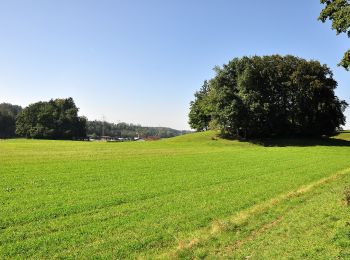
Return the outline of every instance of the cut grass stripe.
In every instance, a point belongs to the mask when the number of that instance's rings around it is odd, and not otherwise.
[[[198,245],[203,244],[219,233],[239,227],[250,218],[252,218],[256,215],[266,212],[272,208],[290,199],[301,196],[311,191],[320,186],[333,181],[342,176],[350,173],[350,168],[346,168],[330,176],[321,179],[307,185],[302,186],[298,189],[279,196],[239,212],[233,216],[222,220],[216,220],[209,226],[203,229],[196,231],[192,238],[178,241],[177,247],[159,256],[159,258],[177,258],[181,255],[182,251],[192,250],[194,248]],[[236,242],[238,247],[246,240],[252,239],[257,233],[262,232],[281,221],[281,217],[263,225],[256,230],[254,230],[245,238]]]

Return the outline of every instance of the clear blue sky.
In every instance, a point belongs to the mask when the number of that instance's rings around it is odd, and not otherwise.
[[[212,69],[215,65],[222,65],[234,57],[246,55],[291,54],[310,59],[317,59],[331,67],[339,84],[337,95],[350,102],[350,73],[336,66],[350,42],[345,36],[337,36],[330,28],[330,24],[323,24],[316,19],[322,7],[318,0],[295,0],[291,1],[271,0],[252,0],[248,1],[230,0],[115,0],[111,1],[101,0],[62,0],[56,1],[0,0],[0,102],[8,102],[25,106],[36,101],[59,97],[73,97],[80,110],[80,114],[92,119],[101,119],[103,114],[108,121],[117,122],[122,121],[151,126],[167,126],[179,129],[189,129],[187,116],[190,102],[193,98],[193,94],[202,84],[204,80],[214,76]],[[347,128],[350,128],[350,113],[348,109],[347,114],[349,118]]]

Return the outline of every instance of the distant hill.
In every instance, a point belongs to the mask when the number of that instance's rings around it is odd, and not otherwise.
[[[185,134],[191,132],[184,130],[178,130],[166,127],[147,127],[139,125],[124,123],[125,122],[115,124],[115,123],[106,122],[100,121],[94,120],[96,121],[87,121],[87,135],[91,137],[95,137],[106,136],[127,138],[140,137],[140,138],[155,137],[166,138],[173,137]]]

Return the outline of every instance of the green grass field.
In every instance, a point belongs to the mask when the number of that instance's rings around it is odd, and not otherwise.
[[[268,141],[258,144],[217,139],[214,132],[187,135],[161,141],[123,143],[16,140],[0,141],[0,258],[89,258],[93,257],[110,258],[220,258],[281,259],[318,258],[323,259],[350,258],[350,207],[346,205],[344,191],[345,187],[350,185],[350,132],[345,132],[330,140],[288,140]]]

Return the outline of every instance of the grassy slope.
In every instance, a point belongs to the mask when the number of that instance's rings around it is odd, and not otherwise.
[[[350,146],[345,142],[321,142],[299,141],[285,147],[265,147],[243,142],[212,139],[214,132],[198,133],[156,142],[134,143],[95,143],[60,141],[42,141],[20,140],[0,141],[0,257],[60,257],[75,256],[84,257],[95,256],[124,258],[140,256],[183,257],[203,256],[224,257],[234,256],[273,257],[279,256],[290,257],[313,256],[325,257],[346,256],[346,249],[349,244],[348,232],[349,210],[342,201],[343,187],[350,182],[349,174],[343,169],[350,169]],[[340,138],[349,140],[350,133],[344,133]],[[311,188],[301,189],[309,184]]]

